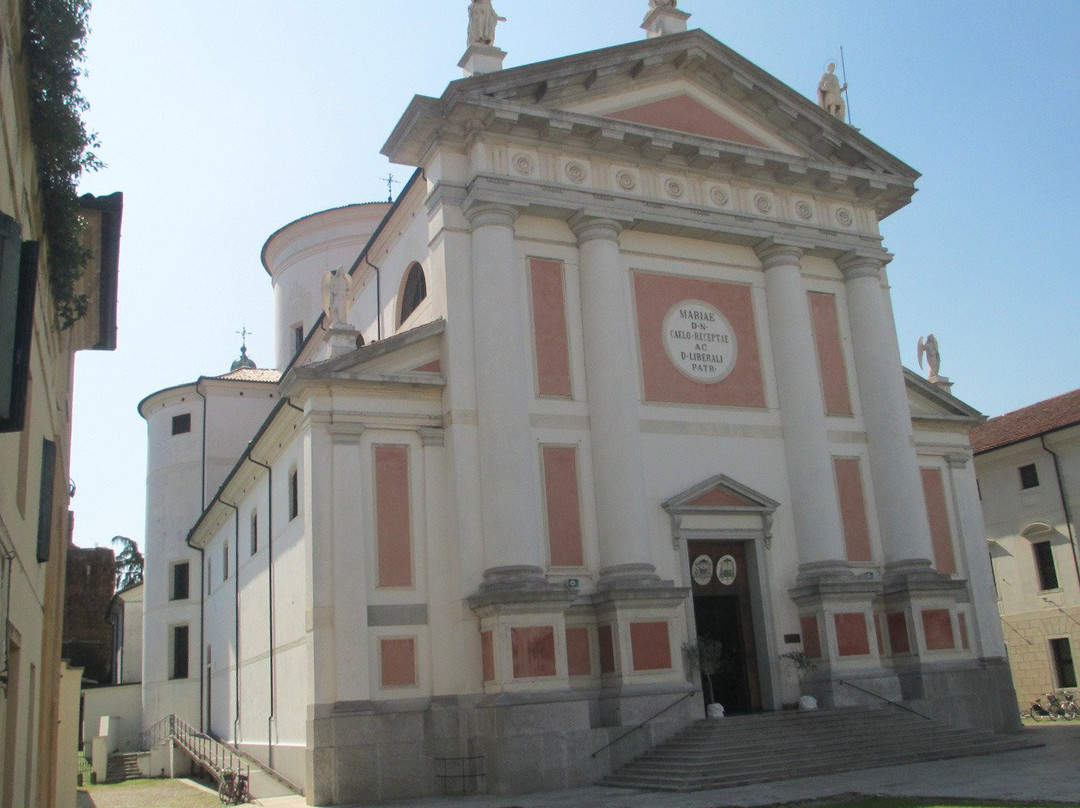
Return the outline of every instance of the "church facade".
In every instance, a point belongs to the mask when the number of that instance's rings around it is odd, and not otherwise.
[[[685,31],[685,14],[662,4],[649,13],[649,39],[503,71],[494,45],[475,42],[463,62],[468,75],[436,98],[415,97],[383,149],[389,159],[417,170],[393,205],[354,206],[307,216],[272,235],[262,254],[277,295],[278,372],[247,368],[154,394],[140,405],[150,431],[144,690],[144,724],[175,711],[284,773],[316,804],[397,798],[464,788],[510,793],[588,783],[705,713],[697,645],[718,640],[721,651],[713,696],[730,714],[783,709],[809,694],[828,707],[896,699],[939,717],[1004,731],[1017,720],[966,434],[980,414],[900,365],[879,222],[911,201],[917,172],[700,30]],[[182,599],[176,597],[176,565],[188,565]],[[324,278],[341,263],[349,282]]]

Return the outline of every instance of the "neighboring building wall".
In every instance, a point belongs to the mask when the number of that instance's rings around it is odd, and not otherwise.
[[[999,447],[981,448],[975,459],[990,555],[993,561],[999,609],[1017,694],[1021,708],[1048,691],[1076,688],[1080,674],[1080,570],[1077,557],[1076,524],[1068,519],[1080,510],[1080,426],[1070,426]],[[1075,400],[1073,420],[1080,421],[1080,391],[1070,394]],[[986,428],[993,428],[999,420],[1014,418],[1014,413],[988,422]],[[973,442],[978,446],[980,428],[973,431]],[[1039,409],[1038,404],[1024,410]]]
[[[64,632],[62,654],[70,663],[81,668],[86,679],[98,684],[108,684],[113,680],[114,632],[107,615],[113,597],[115,581],[115,556],[111,549],[104,547],[82,548],[70,543],[67,549],[67,574],[64,615]]]
[[[92,759],[92,740],[98,735],[101,717],[111,717],[110,728],[116,735],[117,750],[124,752],[142,750],[141,739],[141,687],[138,683],[87,689],[83,691],[82,738],[87,759]]]
[[[137,584],[117,593],[110,609],[110,618],[113,624],[114,634],[114,673],[113,684],[123,684],[138,683],[142,682],[143,598],[144,584]]]

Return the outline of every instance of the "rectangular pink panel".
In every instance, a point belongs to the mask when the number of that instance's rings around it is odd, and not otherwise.
[[[601,674],[607,674],[614,673],[616,669],[613,636],[613,628],[611,624],[599,626],[598,631],[600,666]]]
[[[859,458],[833,457],[834,472],[839,500],[843,531],[848,561],[872,561],[872,555],[868,523]]]
[[[820,641],[820,636],[818,624],[816,617],[810,616],[805,616],[800,618],[800,623],[802,638],[803,649],[807,656],[812,659],[819,659],[823,658]]]
[[[631,650],[634,670],[666,670],[672,667],[668,623],[664,621],[630,623]]]
[[[383,687],[412,686],[416,684],[415,643],[413,637],[400,639],[381,639],[380,644],[380,656],[381,682]]]
[[[584,565],[576,455],[576,447],[542,446],[542,455],[550,563],[554,567],[580,567]]]
[[[845,363],[840,334],[835,296],[827,293],[811,292],[808,296],[826,413],[830,415],[852,415],[852,410]]]
[[[956,648],[950,617],[949,609],[922,610],[922,620],[927,650],[944,650]]]
[[[511,629],[511,644],[513,671],[514,678],[527,678],[547,676],[554,676],[556,671],[554,628],[550,626],[540,626],[536,627],[516,627]]]
[[[670,98],[649,102],[623,110],[608,113],[608,117],[676,130],[699,135],[757,146],[765,146],[758,139],[691,97],[684,93]]]
[[[855,656],[866,655],[870,653],[868,632],[864,613],[859,612],[851,613],[838,613],[834,615],[834,623],[837,636],[838,652],[840,656]]]
[[[889,635],[891,654],[900,654],[909,653],[911,649],[910,640],[905,614],[901,612],[891,612],[886,614],[886,619]]]
[[[483,680],[486,682],[495,680],[495,668],[492,630],[482,632],[481,637],[482,664]]]
[[[937,468],[920,468],[926,506],[930,527],[935,566],[940,573],[951,574],[957,571],[953,547],[951,530],[946,503],[944,485],[941,470]]]
[[[572,397],[568,333],[565,306],[563,263],[559,261],[532,259],[530,263],[534,341],[537,370],[537,391],[539,395],[568,398]]]
[[[765,395],[751,291],[748,285],[642,272],[634,272],[634,288],[645,400],[653,402],[765,408]],[[684,375],[668,355],[665,346],[664,319],[672,309],[684,301],[701,302],[718,309],[730,325],[737,347],[735,360],[728,375],[720,381],[702,382]]]
[[[568,672],[570,676],[588,675],[592,673],[589,645],[588,629],[583,627],[566,628],[566,643],[568,666]]]
[[[408,447],[397,445],[374,445],[377,560],[378,587],[399,587],[412,585],[410,495],[409,486]]]

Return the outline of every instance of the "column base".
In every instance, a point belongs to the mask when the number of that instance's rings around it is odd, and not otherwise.
[[[644,563],[613,565],[602,569],[597,583],[597,591],[619,589],[657,587],[663,583],[657,574],[653,565]]]
[[[552,588],[540,567],[528,565],[515,565],[513,566],[494,567],[485,570],[480,588],[480,593],[511,590],[516,591],[545,589]]]

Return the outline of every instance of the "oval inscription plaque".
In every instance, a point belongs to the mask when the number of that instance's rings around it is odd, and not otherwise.
[[[737,355],[737,344],[734,332],[726,317],[712,305],[699,300],[684,300],[674,305],[665,316],[663,323],[663,342],[670,360],[683,375],[701,383],[716,383],[727,377],[733,370]]]

